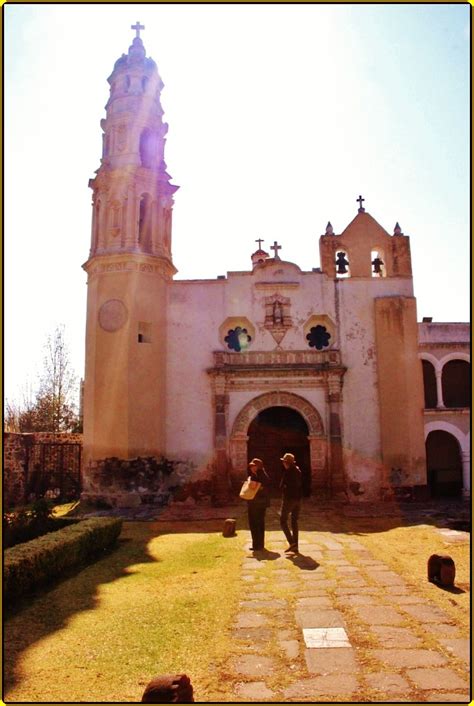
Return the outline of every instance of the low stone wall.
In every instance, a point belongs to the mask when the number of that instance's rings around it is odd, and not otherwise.
[[[206,501],[212,498],[214,483],[206,469],[199,471],[193,463],[188,461],[171,461],[163,457],[140,457],[126,460],[112,457],[90,462],[83,474],[83,491],[80,499],[104,507],[137,507],[143,504],[166,505],[171,499],[182,502],[191,498],[195,501]]]
[[[25,434],[9,432],[5,432],[3,442],[4,507],[9,507],[22,504],[27,500],[25,496],[28,473],[28,466],[32,447],[36,444],[82,444],[82,434],[38,432]]]

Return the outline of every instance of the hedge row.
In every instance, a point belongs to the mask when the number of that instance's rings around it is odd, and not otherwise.
[[[55,532],[66,527],[80,522],[80,520],[71,518],[39,517],[29,517],[26,511],[21,513],[5,513],[3,519],[3,547],[6,549],[30,541],[50,532]]]
[[[85,563],[92,558],[112,547],[120,534],[123,520],[115,518],[91,518],[8,549],[4,553],[4,565],[3,594],[7,603],[10,604],[39,587],[58,577],[64,572]]]

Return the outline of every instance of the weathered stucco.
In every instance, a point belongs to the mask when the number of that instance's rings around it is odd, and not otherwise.
[[[158,97],[162,84],[154,63],[149,61],[138,37],[128,53],[117,62],[110,80],[113,89],[103,124],[105,149],[97,175],[90,183],[93,190],[93,220],[90,256],[84,267],[88,274],[88,291],[84,401],[84,474],[88,491],[99,496],[103,479],[113,466],[123,481],[123,470],[133,459],[164,459],[186,469],[186,481],[213,479],[215,493],[228,494],[233,474],[241,474],[247,461],[247,435],[251,417],[269,406],[287,406],[310,420],[308,444],[311,470],[319,491],[354,502],[384,498],[426,484],[424,432],[428,420],[424,407],[420,352],[441,356],[461,350],[467,355],[468,338],[464,324],[417,324],[410,255],[410,240],[397,225],[392,236],[363,208],[338,236],[329,229],[319,240],[321,266],[310,271],[260,250],[249,254],[249,270],[231,272],[214,280],[176,280],[171,253],[171,221],[174,191],[163,160],[166,130]],[[348,273],[336,272],[336,257],[340,252],[348,263]],[[155,153],[148,157],[142,140],[152,134]],[[124,95],[128,69],[134,84],[133,96]],[[241,351],[229,345],[229,336],[237,336]],[[153,99],[147,87],[151,76],[157,91]],[[136,484],[130,492],[125,478],[125,491],[144,495]],[[466,418],[457,421],[465,434]]]

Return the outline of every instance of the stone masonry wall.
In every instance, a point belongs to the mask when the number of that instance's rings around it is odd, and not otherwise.
[[[214,493],[214,486],[209,474],[198,470],[191,461],[171,461],[163,457],[139,457],[127,460],[111,457],[90,462],[84,473],[84,483],[81,500],[106,507],[137,507],[143,504],[151,504],[166,505],[171,500],[182,502],[207,501]]]

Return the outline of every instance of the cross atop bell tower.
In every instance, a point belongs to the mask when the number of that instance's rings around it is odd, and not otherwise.
[[[131,26],[131,29],[136,30],[136,37],[140,38],[140,30],[144,30],[145,28],[145,26],[140,24],[139,20],[138,22],[137,20],[136,24]]]

